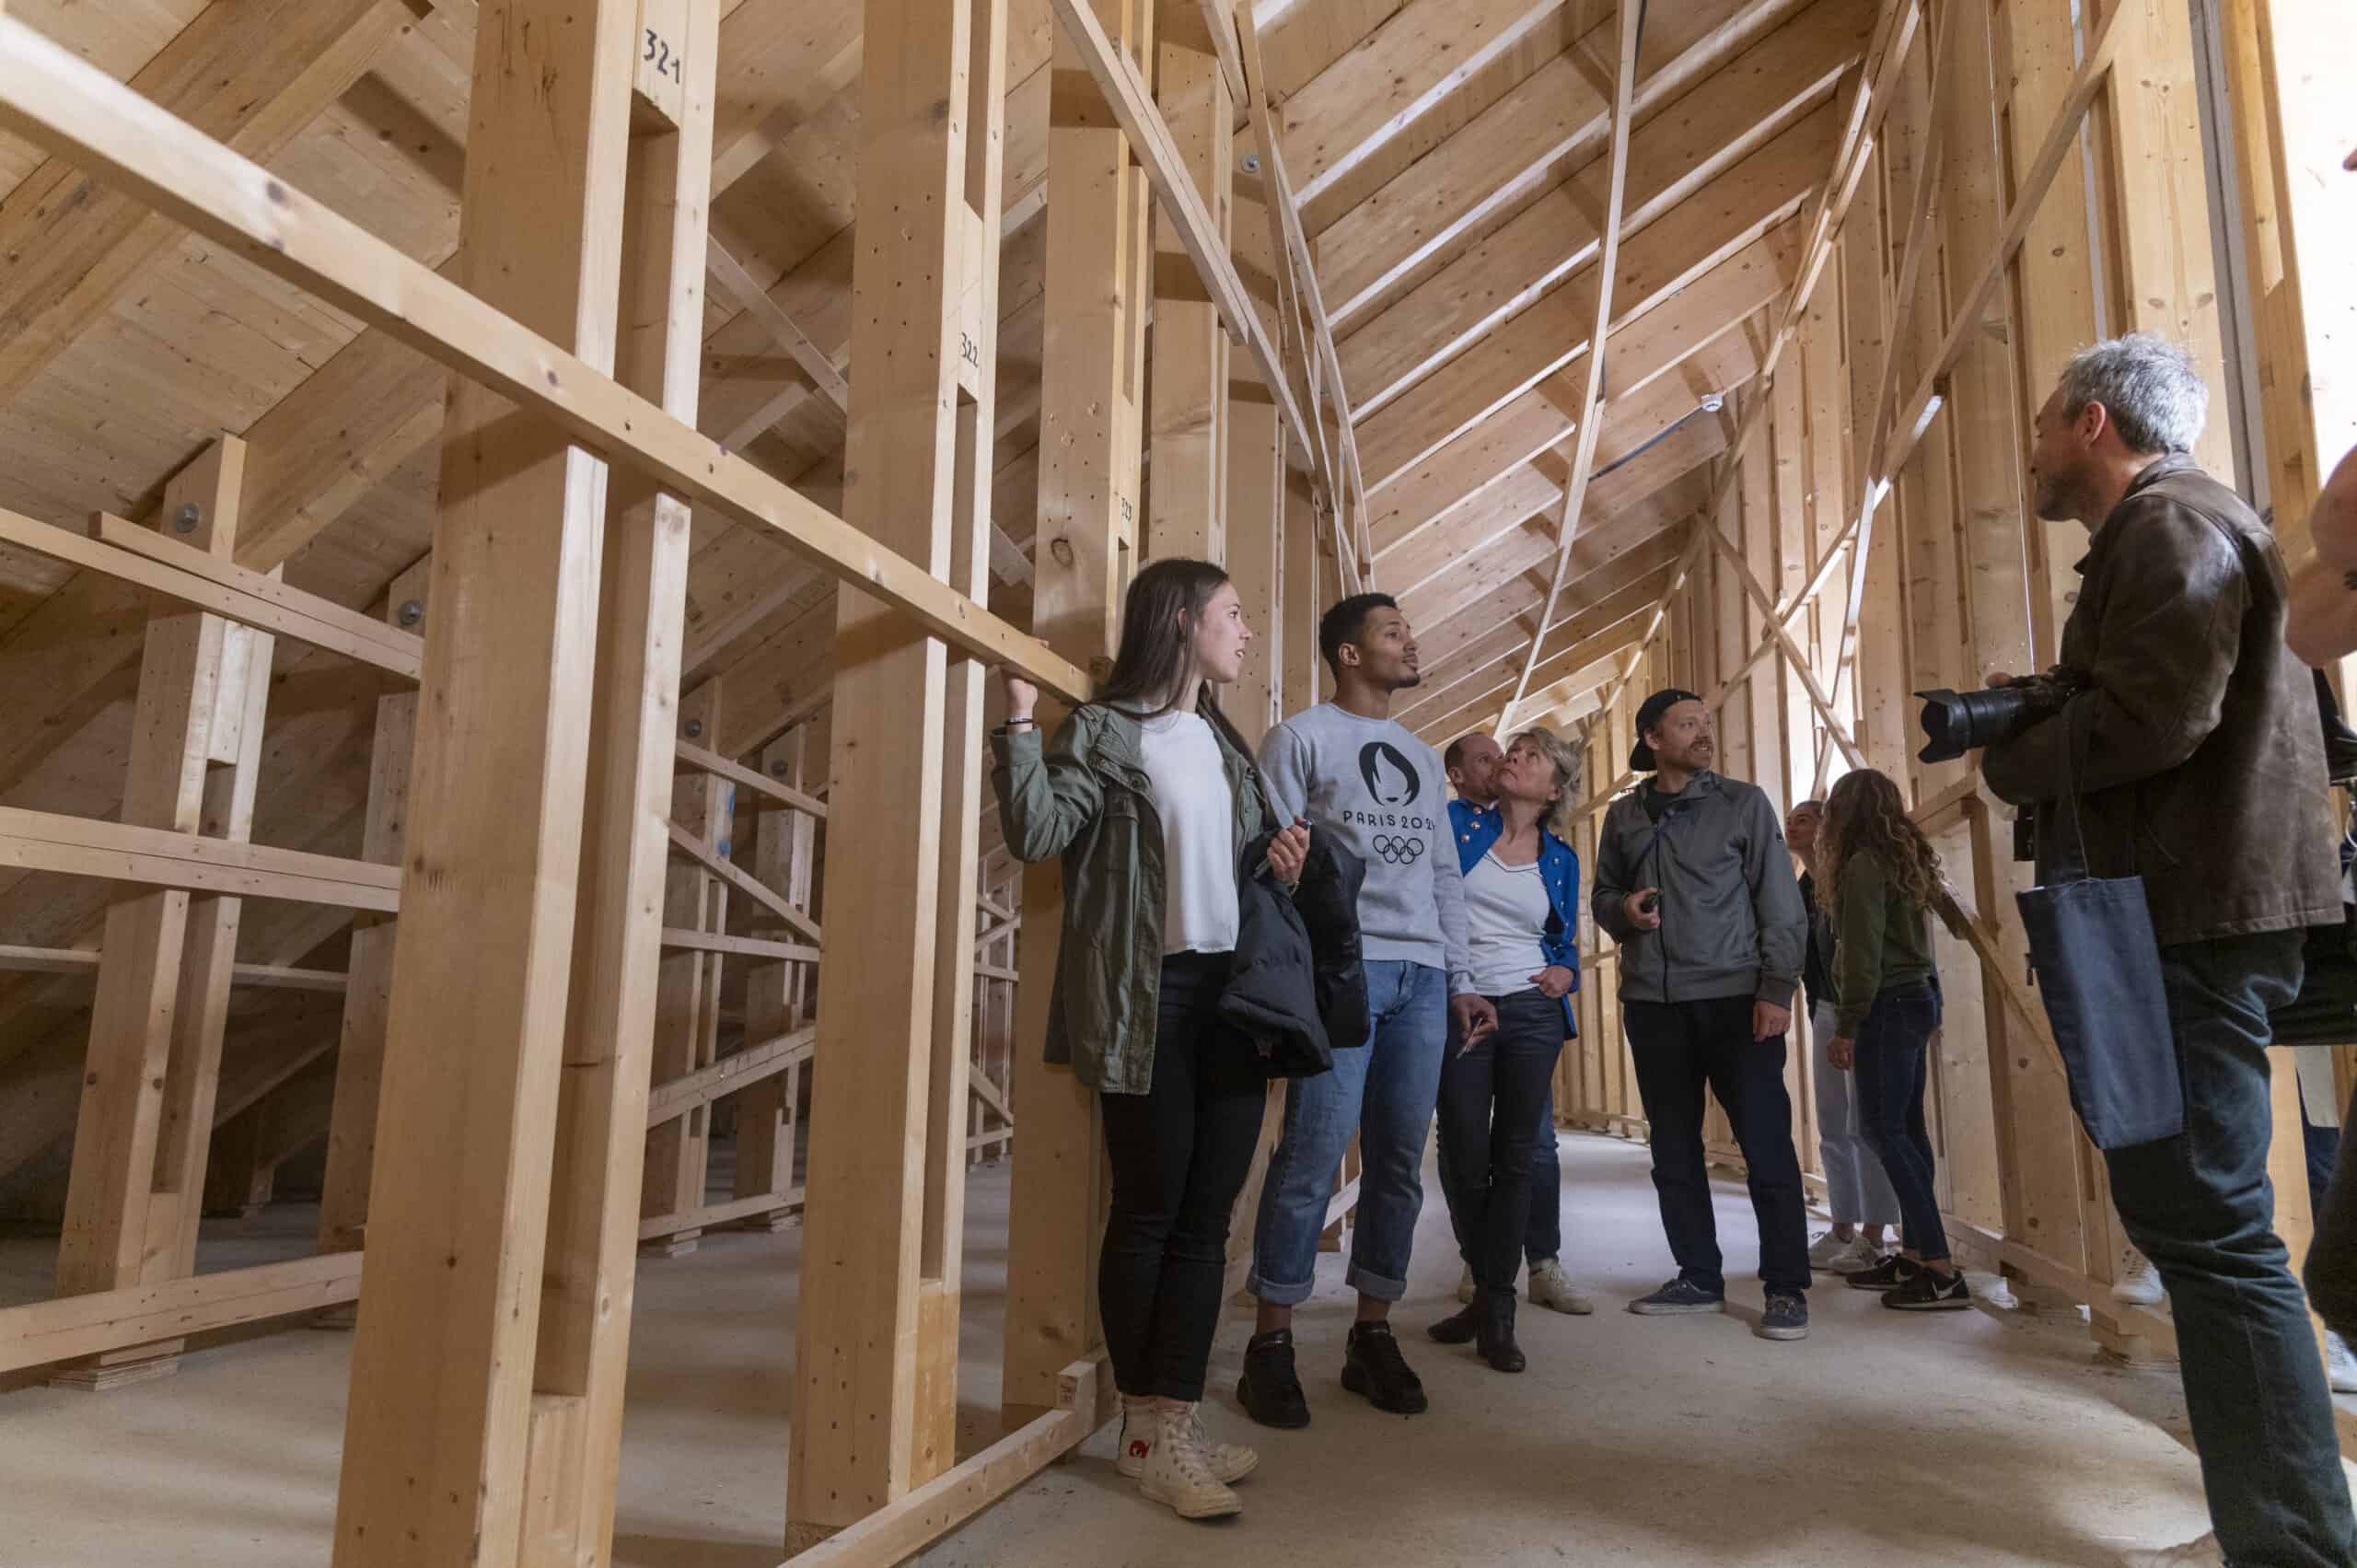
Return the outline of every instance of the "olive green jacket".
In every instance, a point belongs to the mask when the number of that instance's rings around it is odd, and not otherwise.
[[[1045,1047],[1048,1063],[1072,1065],[1082,1082],[1105,1093],[1146,1094],[1152,1086],[1166,904],[1164,835],[1142,756],[1142,730],[1137,714],[1090,703],[1074,711],[1043,749],[1038,727],[993,733],[994,784],[1009,853],[1028,863],[1062,855],[1065,908]],[[1206,702],[1201,709],[1218,739],[1236,808],[1236,854],[1265,828],[1257,772]]]

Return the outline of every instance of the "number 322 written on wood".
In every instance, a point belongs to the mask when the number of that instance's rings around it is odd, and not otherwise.
[[[644,44],[642,60],[654,63],[656,75],[669,75],[673,80],[683,82],[683,61],[671,49],[668,42],[651,29],[644,29]]]

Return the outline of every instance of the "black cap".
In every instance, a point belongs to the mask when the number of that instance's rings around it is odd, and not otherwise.
[[[1671,707],[1682,701],[1704,701],[1699,694],[1683,689],[1668,688],[1655,692],[1640,706],[1635,716],[1634,728],[1638,738],[1630,756],[1631,770],[1639,772],[1655,772],[1656,762],[1653,752],[1643,738],[1646,731],[1657,726]]]

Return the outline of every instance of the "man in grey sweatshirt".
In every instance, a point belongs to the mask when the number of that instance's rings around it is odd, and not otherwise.
[[[1706,1085],[1726,1111],[1744,1156],[1759,1233],[1766,1307],[1754,1332],[1775,1341],[1805,1337],[1809,1273],[1804,1192],[1783,1074],[1792,1000],[1803,964],[1808,923],[1775,808],[1759,787],[1716,775],[1711,710],[1695,693],[1673,689],[1652,694],[1637,712],[1631,769],[1653,776],[1610,804],[1600,830],[1591,902],[1596,922],[1619,942],[1621,1010],[1646,1115],[1660,1211],[1679,1275],[1630,1307],[1641,1315],[1723,1311],[1725,1292],[1701,1134]]]
[[[1306,1425],[1310,1416],[1295,1367],[1291,1309],[1311,1293],[1319,1240],[1341,1159],[1354,1132],[1360,1136],[1362,1165],[1349,1282],[1359,1293],[1357,1320],[1347,1344],[1342,1383],[1385,1410],[1411,1414],[1426,1409],[1426,1396],[1389,1330],[1389,1306],[1402,1295],[1422,1197],[1421,1167],[1452,1018],[1467,1039],[1495,1026],[1495,1010],[1472,989],[1459,867],[1446,818],[1446,780],[1438,753],[1388,716],[1393,693],[1419,682],[1415,641],[1394,599],[1366,593],[1338,602],[1320,621],[1320,649],[1336,680],[1336,700],[1286,719],[1262,742],[1261,773],[1279,810],[1334,836],[1366,866],[1358,908],[1373,1028],[1362,1049],[1336,1049],[1332,1071],[1289,1084],[1283,1129],[1262,1190],[1248,1288],[1260,1302],[1238,1397],[1253,1419],[1279,1428]]]

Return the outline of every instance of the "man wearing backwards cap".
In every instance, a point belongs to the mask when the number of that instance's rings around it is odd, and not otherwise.
[[[1712,713],[1696,693],[1673,688],[1653,693],[1637,711],[1631,768],[1654,776],[1610,803],[1600,830],[1593,889],[1594,917],[1620,943],[1620,1001],[1650,1135],[1660,1213],[1679,1275],[1630,1307],[1643,1316],[1723,1311],[1725,1293],[1701,1135],[1706,1084],[1727,1112],[1746,1160],[1759,1233],[1766,1309],[1753,1331],[1763,1339],[1795,1340],[1806,1336],[1809,1272],[1803,1187],[1783,1075],[1789,1010],[1805,949],[1806,917],[1775,809],[1759,787],[1714,774]]]

